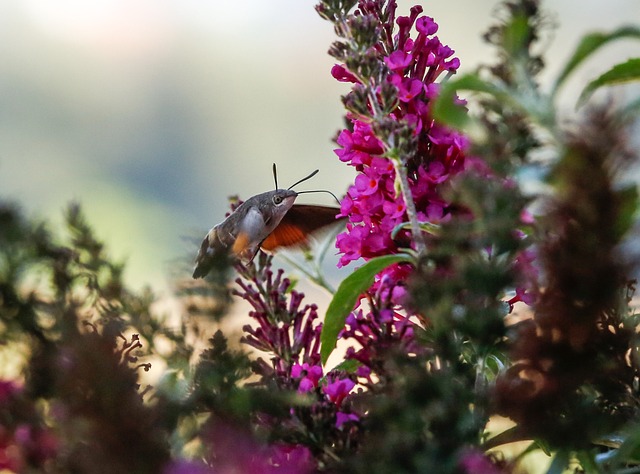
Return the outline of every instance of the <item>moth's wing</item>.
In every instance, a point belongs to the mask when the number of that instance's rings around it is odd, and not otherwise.
[[[236,255],[242,258],[250,258],[256,250],[258,244],[263,237],[261,233],[264,226],[264,220],[258,209],[252,208],[242,217],[238,214],[233,214],[223,222],[211,229],[204,238],[196,258],[196,264],[193,274],[193,278],[200,278],[206,276],[215,265],[218,259],[227,259],[229,254]]]
[[[261,247],[264,250],[271,251],[279,247],[303,246],[308,243],[308,238],[300,227],[288,222],[283,219],[273,232],[262,242]]]
[[[309,236],[314,234],[337,222],[336,217],[340,210],[339,208],[328,206],[302,205],[293,205],[272,233],[268,235],[262,243],[261,248],[268,251],[271,251],[279,247],[285,247],[306,246],[309,242]]]
[[[214,227],[206,234],[202,242],[196,259],[196,263],[193,274],[193,279],[202,278],[208,274],[215,264],[215,260],[220,256],[225,254],[226,249],[219,237],[217,227]]]

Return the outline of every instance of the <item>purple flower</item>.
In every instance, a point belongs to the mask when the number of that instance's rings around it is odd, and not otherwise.
[[[416,21],[416,29],[418,32],[428,36],[430,36],[436,33],[438,29],[438,25],[433,18],[427,16],[423,16]]]
[[[516,303],[522,302],[529,306],[533,304],[537,298],[537,294],[533,294],[528,290],[518,286],[515,290],[515,295],[511,298],[506,301],[509,306],[509,312],[512,312]]]
[[[482,452],[476,449],[466,451],[460,458],[459,465],[462,471],[467,474],[501,474],[504,472],[497,466]]]
[[[318,386],[318,382],[322,378],[323,370],[320,365],[310,365],[307,363],[303,363],[302,365],[295,363],[291,370],[291,377],[295,379],[300,379],[298,390],[298,392],[303,393],[309,392]]]
[[[355,386],[355,382],[350,379],[338,379],[322,387],[323,392],[328,396],[329,400],[335,404],[339,408],[343,401]]]
[[[529,248],[520,252],[514,261],[513,266],[516,276],[516,284],[515,295],[507,301],[511,312],[514,308],[515,303],[522,302],[529,306],[534,305],[539,295],[537,283],[538,282],[539,272],[536,262],[536,253],[534,249]],[[523,233],[522,238],[525,238]]]
[[[360,418],[355,414],[351,413],[346,413],[339,411],[336,414],[336,428],[340,428],[344,424],[348,422],[355,422],[359,421]]]
[[[243,329],[245,334],[241,341],[250,345],[261,351],[272,353],[272,369],[281,387],[290,388],[292,384],[291,376],[293,364],[298,361],[309,367],[318,364],[320,360],[319,347],[319,338],[322,326],[318,321],[317,305],[303,305],[304,294],[291,289],[291,281],[283,276],[284,270],[272,271],[270,266],[271,258],[263,255],[264,260],[254,274],[249,274],[246,268],[238,268],[249,281],[235,280],[241,289],[233,292],[249,303],[254,308],[248,315],[255,321],[255,325],[245,325]],[[304,387],[314,378],[304,382]],[[266,367],[263,372],[268,373]],[[311,373],[315,373],[315,368]]]
[[[356,373],[357,377],[369,378],[371,374],[371,369],[368,367],[362,365],[357,368]]]
[[[359,195],[366,196],[374,194],[378,191],[378,180],[373,177],[368,176],[364,174],[361,174],[356,177],[355,182],[355,190]]]
[[[392,71],[397,72],[402,72],[406,68],[412,63],[413,58],[411,54],[400,50],[396,50],[383,60]]]
[[[414,324],[404,313],[401,309],[406,302],[407,290],[403,282],[413,270],[411,265],[399,264],[387,268],[369,290],[369,304],[371,308],[367,314],[361,309],[354,311],[348,315],[345,321],[345,327],[339,336],[343,339],[350,339],[357,343],[360,348],[349,347],[345,358],[355,360],[362,364],[357,370],[356,375],[367,380],[361,382],[365,386],[372,382],[371,375],[372,370],[378,370],[380,358],[385,358],[389,350],[398,350],[410,354],[419,354],[425,352],[425,347],[415,339]]]
[[[439,89],[435,81],[443,71],[454,71],[460,64],[453,56],[454,51],[434,36],[439,27],[431,17],[421,16],[422,8],[412,8],[410,17],[398,17],[396,40],[394,44],[381,45],[380,50],[392,49],[387,55],[380,58],[388,68],[387,82],[395,88],[398,101],[397,106],[387,118],[409,128],[417,139],[413,161],[414,171],[409,173],[409,184],[419,219],[425,222],[439,223],[450,219],[449,205],[440,194],[440,188],[454,175],[464,169],[464,152],[468,142],[462,135],[434,122],[431,116],[430,100],[436,96]],[[401,224],[407,222],[406,204],[395,188],[396,173],[392,161],[384,156],[386,145],[374,132],[369,122],[351,115],[352,130],[344,129],[336,140],[340,148],[334,150],[339,159],[355,167],[359,173],[341,204],[341,216],[348,216],[349,222],[344,233],[337,237],[336,246],[341,254],[339,267],[361,258],[367,259],[382,255],[397,253],[402,246],[411,246],[411,236],[408,230],[402,228],[393,239],[390,234]],[[334,76],[341,78],[345,76],[346,65],[334,68]],[[411,39],[410,33],[415,24],[417,38]],[[394,25],[385,25],[384,28],[392,29]]]
[[[410,101],[423,92],[424,84],[419,79],[404,78],[397,73],[389,78],[389,82],[395,86],[397,90],[399,100],[406,103]]]

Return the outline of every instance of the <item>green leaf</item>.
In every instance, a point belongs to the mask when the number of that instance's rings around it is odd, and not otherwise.
[[[432,235],[439,235],[441,231],[441,226],[437,224],[434,224],[426,222],[420,222],[419,226],[421,230]],[[400,231],[404,229],[411,229],[411,222],[404,222],[399,224],[394,227],[391,233],[391,238],[395,239]]]
[[[577,451],[575,455],[584,472],[591,473],[595,474],[604,472],[596,462],[593,453],[585,450]]]
[[[524,429],[520,425],[516,425],[509,428],[484,442],[482,446],[482,450],[488,450],[506,444],[523,441],[523,440],[530,439]]]
[[[331,371],[344,371],[348,373],[355,373],[362,364],[358,361],[354,359],[348,359],[343,361],[333,368]]]
[[[375,275],[391,265],[396,263],[413,261],[412,255],[404,254],[394,254],[373,258],[342,281],[327,309],[321,335],[321,353],[323,365],[325,364],[336,345],[338,334],[343,329],[347,315],[352,311],[359,296],[373,284]]]
[[[584,36],[581,40],[573,54],[567,62],[565,67],[559,75],[552,89],[552,96],[554,96],[559,88],[574,69],[592,54],[601,47],[611,41],[622,38],[640,38],[640,28],[631,26],[625,26],[608,33],[596,32]]]
[[[542,439],[538,438],[537,437],[534,441],[534,442],[541,451],[546,455],[550,457],[551,455],[551,448],[549,444],[549,443]]]
[[[624,83],[636,80],[640,80],[640,58],[632,58],[623,63],[618,64],[612,67],[611,69],[589,83],[583,90],[578,100],[577,108],[584,104],[593,93],[600,87]]]
[[[632,425],[630,428],[630,432],[627,433],[619,447],[615,452],[613,466],[616,463],[623,465],[633,462],[634,463],[640,462],[640,428],[636,425]]]

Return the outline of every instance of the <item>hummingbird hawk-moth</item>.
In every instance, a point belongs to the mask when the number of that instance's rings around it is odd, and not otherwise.
[[[314,176],[317,170],[286,189],[278,189],[275,163],[273,168],[275,190],[253,196],[241,204],[223,221],[212,228],[204,238],[197,256],[193,278],[200,278],[206,276],[214,265],[216,258],[226,254],[234,256],[245,261],[251,261],[260,248],[267,251],[272,251],[280,247],[308,246],[310,235],[336,222],[340,208],[329,206],[293,204],[299,194],[315,192],[331,192],[327,191],[295,191],[291,189]]]

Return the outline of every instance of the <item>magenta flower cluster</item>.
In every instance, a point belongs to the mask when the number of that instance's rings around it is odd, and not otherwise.
[[[325,372],[320,362],[320,336],[322,325],[318,320],[317,306],[303,304],[304,294],[292,289],[292,282],[284,276],[283,270],[271,271],[271,258],[261,255],[255,273],[239,266],[246,280],[236,279],[240,289],[234,292],[254,307],[249,315],[255,323],[244,326],[243,342],[270,356],[270,363],[259,358],[254,365],[254,371],[262,376],[262,381],[266,386],[279,388],[284,391],[295,390],[311,403],[291,407],[289,419],[273,420],[282,429],[290,429],[302,436],[321,427],[335,431],[334,436],[341,437],[349,436],[348,429],[344,424],[358,422],[360,418],[345,401],[356,385],[346,372],[338,371]],[[274,458],[280,456],[283,466],[290,457],[298,458],[309,452],[303,444],[282,444],[274,447],[269,459],[269,464],[275,464]],[[261,421],[268,424],[269,416],[263,416]]]
[[[310,384],[314,379],[316,386],[321,373],[315,379],[313,367],[320,365],[320,334],[322,326],[318,320],[317,308],[315,304],[303,305],[304,294],[291,289],[291,281],[284,276],[284,272],[281,268],[275,273],[271,269],[270,264],[261,269],[261,273],[251,278],[252,282],[246,282],[241,279],[236,280],[241,289],[233,292],[249,303],[254,308],[248,314],[258,325],[247,325],[243,327],[245,334],[241,341],[261,351],[272,354],[272,368],[263,364],[262,376],[273,376],[281,383],[282,388],[292,388],[293,380],[301,376],[303,371],[309,370]]]
[[[438,85],[434,82],[443,72],[452,73],[459,67],[459,60],[452,57],[454,51],[442,44],[435,34],[439,26],[429,16],[420,16],[422,8],[418,6],[412,8],[410,17],[397,17],[397,33],[390,44],[379,44],[376,49],[387,67],[386,81],[394,87],[398,103],[390,118],[410,129],[417,145],[416,153],[411,163],[406,163],[410,188],[419,221],[438,224],[450,218],[451,210],[439,191],[439,186],[464,167],[464,150],[467,144],[465,137],[435,122],[431,117],[430,102],[438,93]],[[368,118],[350,115],[352,128],[343,130],[337,140],[339,147],[335,152],[340,160],[354,166],[359,173],[341,203],[341,216],[349,217],[346,231],[338,236],[336,245],[341,255],[339,267],[353,261],[397,252],[400,247],[410,245],[410,233],[405,228],[393,235],[398,226],[408,221],[405,202],[395,187],[396,173],[393,163],[384,154],[392,147],[376,136]],[[359,83],[358,79],[343,65],[335,65],[331,74],[339,81]],[[414,40],[409,35],[414,25],[418,36]],[[392,24],[386,26],[388,30],[394,29]]]
[[[277,443],[268,446],[264,446],[254,440],[246,433],[233,428],[232,426],[225,425],[209,434],[211,443],[222,447],[224,454],[216,459],[214,466],[207,465],[204,461],[183,459],[175,460],[164,469],[162,474],[210,474],[233,473],[272,474],[305,474],[316,472],[314,459],[312,453],[306,446]]]
[[[337,236],[336,245],[340,255],[338,266],[342,267],[354,261],[397,253],[403,248],[416,248],[408,224],[407,204],[396,186],[396,166],[388,154],[398,146],[398,133],[410,137],[410,150],[405,149],[405,156],[394,157],[405,172],[417,219],[421,223],[439,224],[449,221],[454,211],[443,195],[442,190],[450,178],[466,168],[465,151],[468,143],[464,136],[433,121],[430,102],[440,93],[436,81],[442,74],[454,74],[460,64],[453,51],[435,36],[438,26],[432,18],[423,15],[421,6],[413,7],[409,16],[395,17],[395,2],[389,2],[388,21],[382,25],[379,42],[371,48],[384,66],[385,84],[376,84],[376,89],[369,97],[367,117],[350,112],[347,116],[352,125],[339,133],[335,152],[340,160],[354,167],[359,172],[341,202],[340,216],[348,218],[345,231]],[[359,360],[362,370],[375,370],[376,362],[388,348],[400,346],[410,354],[420,350],[414,339],[413,322],[396,309],[407,307],[405,282],[414,270],[410,264],[397,264],[389,267],[379,274],[369,292],[371,307],[369,311],[356,310],[348,317],[341,338],[354,340],[359,347],[348,349],[347,358]],[[337,81],[354,83],[354,90],[361,90],[368,78],[358,77],[357,71],[350,71],[345,63],[333,66],[332,75]],[[383,99],[391,87],[395,100],[392,110],[380,117]],[[390,135],[380,131],[375,123],[383,123],[389,131],[389,120],[394,126]],[[368,7],[366,2],[360,2],[359,7],[365,15]],[[368,374],[361,374],[366,386]],[[380,104],[370,103],[379,98]]]
[[[322,365],[310,365],[305,363],[303,364],[294,364],[291,370],[291,377],[298,381],[298,393],[308,393],[315,392],[317,396],[319,404],[329,403],[334,405],[336,412],[335,427],[339,428],[345,423],[349,421],[359,421],[359,416],[351,412],[345,412],[340,410],[343,402],[348,396],[354,388],[356,384],[353,380],[333,374],[327,376],[326,380],[322,382],[323,372]]]

